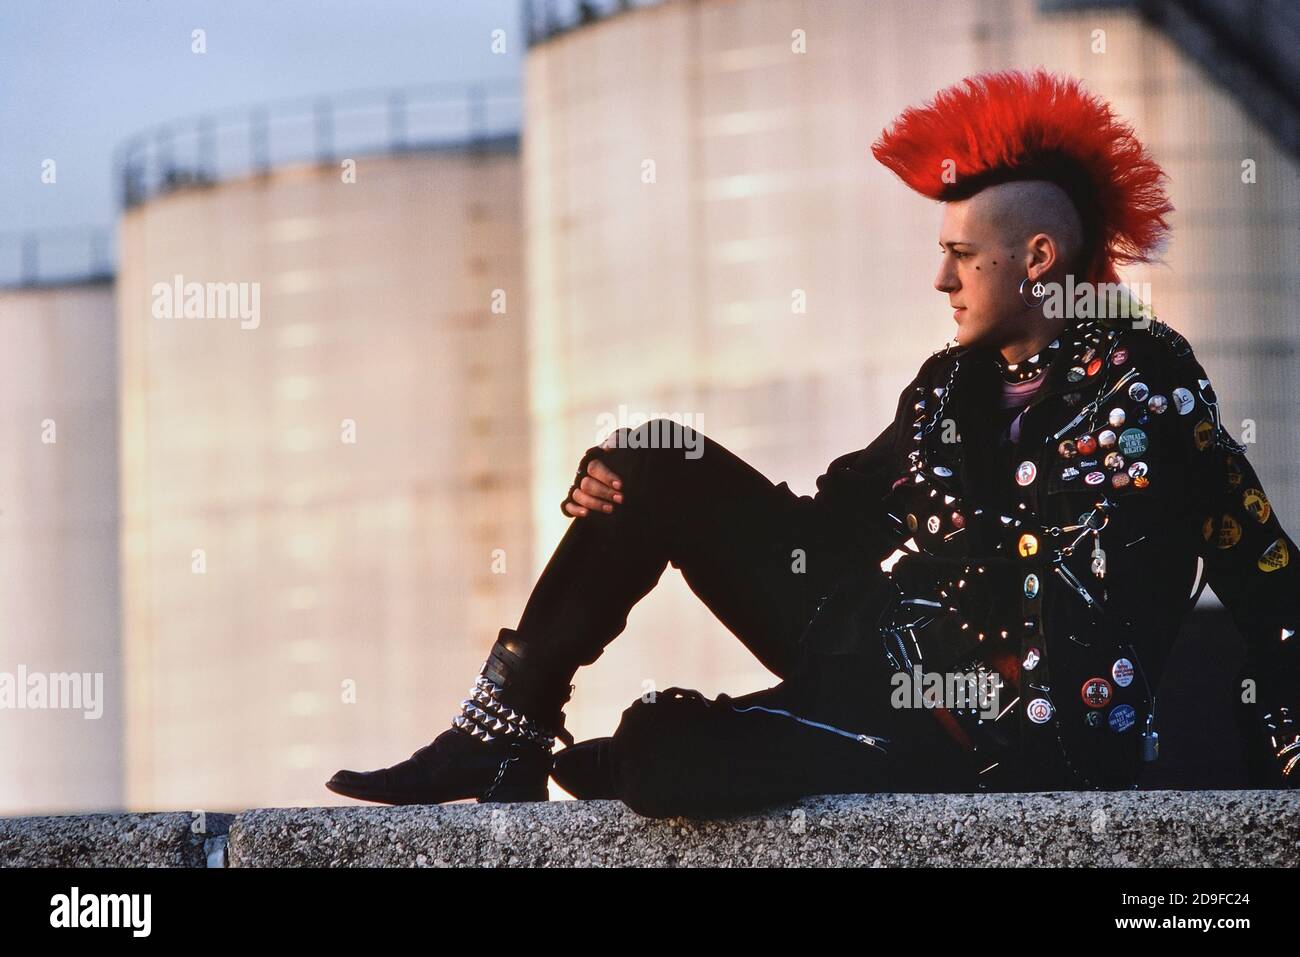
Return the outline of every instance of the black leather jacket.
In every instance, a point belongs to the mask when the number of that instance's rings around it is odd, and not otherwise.
[[[1002,383],[989,353],[953,347],[932,355],[900,397],[895,420],[870,446],[838,457],[818,479],[813,509],[821,521],[847,527],[872,562],[898,549],[907,552],[890,571],[899,594],[874,628],[857,640],[884,653],[895,670],[930,672],[996,670],[1002,679],[1001,716],[982,720],[967,709],[938,712],[954,735],[980,753],[989,789],[1120,788],[1133,786],[1142,762],[1158,755],[1155,691],[1182,620],[1206,581],[1231,612],[1253,655],[1254,684],[1248,686],[1280,785],[1300,782],[1295,727],[1300,681],[1300,561],[1242,448],[1220,425],[1214,391],[1185,339],[1158,320],[1141,329],[1082,321],[1068,326],[1046,380],[1021,417],[1019,442],[1009,444],[998,409]]]

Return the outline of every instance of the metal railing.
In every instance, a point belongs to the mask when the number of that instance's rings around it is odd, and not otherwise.
[[[522,101],[518,78],[461,84],[366,90],[316,97],[305,97],[276,101],[243,109],[209,113],[153,126],[131,137],[118,147],[114,160],[122,205],[126,208],[176,190],[201,187],[243,176],[263,174],[290,163],[334,163],[346,158],[443,149],[517,149],[522,121]]]
[[[79,226],[14,232],[0,232],[0,288],[25,288],[111,280],[114,274],[112,242],[112,231],[106,227]]]
[[[557,35],[635,8],[659,5],[666,0],[523,0],[523,19],[529,47]]]

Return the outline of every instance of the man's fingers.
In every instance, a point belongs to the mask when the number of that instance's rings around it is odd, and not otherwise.
[[[586,508],[606,512],[612,512],[613,505],[597,498],[578,488],[573,491],[571,496],[574,501]]]
[[[622,486],[621,478],[599,459],[594,459],[589,462],[587,469],[588,475],[614,490],[620,490]],[[621,501],[621,496],[614,500]]]
[[[582,507],[575,504],[571,501],[566,501],[563,506],[565,511],[571,516],[578,517],[582,517],[588,515],[588,509]]]
[[[608,486],[589,476],[585,476],[577,486],[594,497],[610,502],[616,502],[621,501],[621,495]]]

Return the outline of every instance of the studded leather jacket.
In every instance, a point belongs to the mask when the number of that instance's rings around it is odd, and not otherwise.
[[[821,520],[847,526],[873,562],[903,551],[889,573],[897,594],[862,643],[900,672],[978,675],[998,683],[998,715],[985,705],[934,708],[935,718],[977,755],[986,789],[1112,789],[1133,787],[1142,763],[1158,756],[1156,689],[1181,623],[1207,581],[1230,612],[1249,646],[1254,668],[1240,694],[1255,705],[1258,732],[1280,786],[1300,782],[1300,730],[1295,721],[1300,694],[1300,562],[1241,446],[1222,427],[1212,386],[1185,339],[1162,322],[1113,328],[1090,319],[1068,325],[1041,387],[1021,415],[1018,442],[1010,443],[997,413],[1002,382],[990,352],[953,347],[931,355],[900,397],[894,422],[869,447],[839,456],[819,479],[813,506]]]

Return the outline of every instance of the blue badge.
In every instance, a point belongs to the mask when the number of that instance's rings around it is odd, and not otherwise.
[[[1121,733],[1132,727],[1135,723],[1135,710],[1131,705],[1122,704],[1113,708],[1110,712],[1108,722],[1111,730],[1117,733]]]

